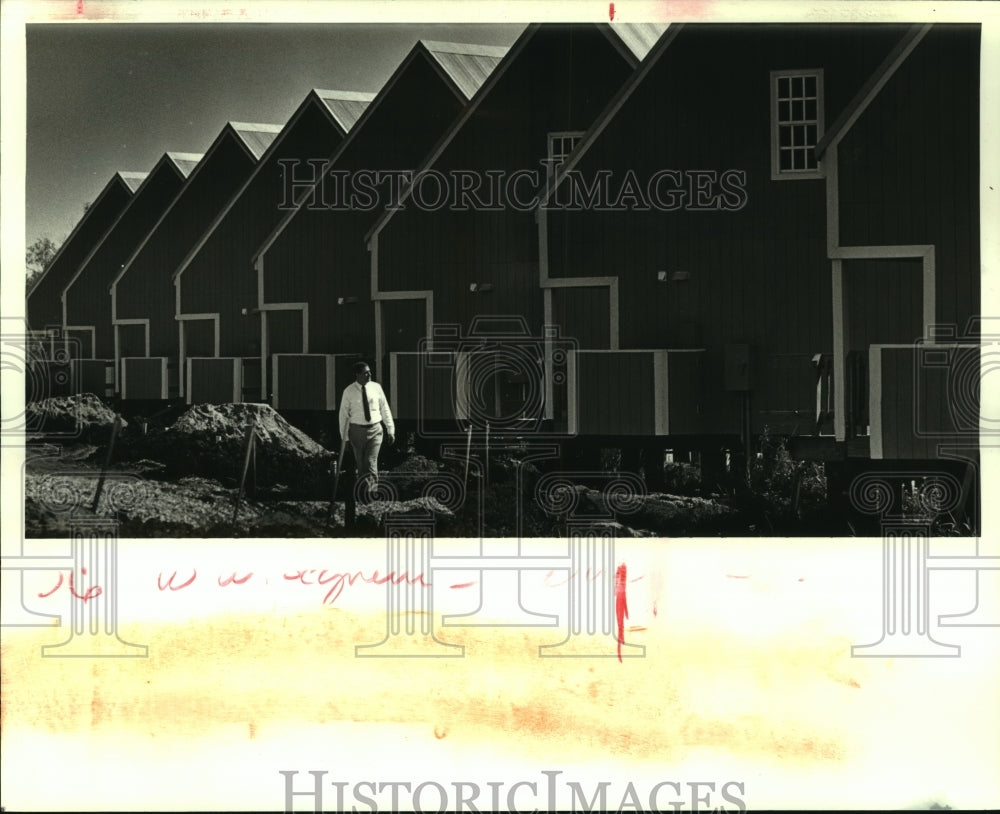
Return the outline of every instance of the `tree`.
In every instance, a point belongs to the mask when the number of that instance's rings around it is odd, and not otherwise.
[[[26,252],[26,284],[29,289],[33,283],[45,270],[53,260],[58,250],[58,246],[48,236],[42,236],[29,245]]]

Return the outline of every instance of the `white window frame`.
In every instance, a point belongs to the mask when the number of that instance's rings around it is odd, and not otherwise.
[[[770,71],[770,115],[771,137],[771,180],[790,180],[815,179],[825,177],[821,160],[816,162],[816,167],[805,169],[781,169],[780,158],[781,152],[780,137],[782,125],[792,124],[815,125],[816,129],[815,144],[805,146],[814,148],[824,136],[824,72],[822,68],[814,69],[792,69]],[[779,106],[778,89],[780,78],[814,77],[816,81],[816,119],[792,119],[788,121],[779,121]]]

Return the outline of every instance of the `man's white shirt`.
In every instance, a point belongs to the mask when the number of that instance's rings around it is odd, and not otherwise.
[[[370,381],[364,385],[370,412],[370,420],[365,419],[362,397],[362,386],[355,381],[344,389],[342,397],[339,416],[341,438],[347,439],[348,425],[353,424],[375,424],[383,422],[389,435],[395,435],[393,418],[384,392],[378,382]]]

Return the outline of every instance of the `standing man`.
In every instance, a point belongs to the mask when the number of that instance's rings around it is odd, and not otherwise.
[[[378,456],[383,438],[383,422],[389,445],[394,444],[394,422],[385,394],[379,384],[373,381],[370,366],[364,362],[358,362],[354,368],[356,381],[346,387],[343,392],[339,415],[341,438],[350,441],[356,462],[359,480],[366,481],[366,493],[378,481]]]

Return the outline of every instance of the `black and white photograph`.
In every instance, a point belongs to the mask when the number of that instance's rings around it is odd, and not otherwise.
[[[1000,12],[992,3],[471,3],[5,0],[2,10],[3,808],[11,810],[746,810],[750,808],[994,808],[1000,797],[993,767],[1000,756],[1000,550],[991,495],[998,455],[1000,316],[998,301]],[[66,783],[40,783],[42,766],[56,767]]]

